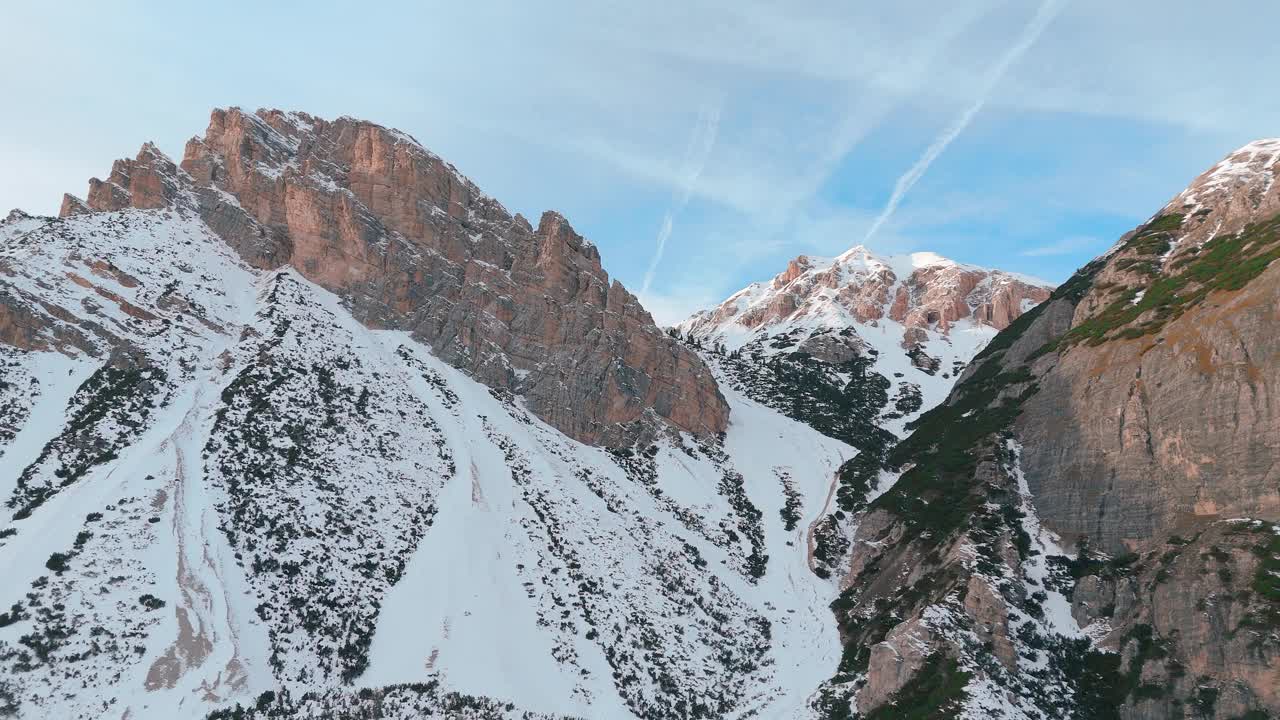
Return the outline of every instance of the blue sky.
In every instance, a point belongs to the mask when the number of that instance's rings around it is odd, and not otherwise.
[[[510,209],[532,217],[555,208],[600,246],[607,271],[638,292],[653,267],[643,299],[660,321],[669,322],[777,272],[798,253],[834,255],[863,240],[902,177],[946,134],[961,125],[867,244],[879,252],[931,250],[959,260],[1020,271],[1057,281],[1100,252],[1233,148],[1280,132],[1280,97],[1268,79],[1280,53],[1271,29],[1280,26],[1280,4],[1261,2],[1184,3],[1086,0],[935,2],[773,2],[726,0],[645,3],[601,1],[352,3],[18,2],[7,4],[0,36],[0,205],[52,214],[66,190],[83,195],[88,177],[106,175],[114,157],[131,156],[146,139],[177,157],[187,137],[202,133],[213,106],[298,108],[324,117],[351,115],[401,128],[452,162]],[[1043,31],[1027,37],[1039,13]]]

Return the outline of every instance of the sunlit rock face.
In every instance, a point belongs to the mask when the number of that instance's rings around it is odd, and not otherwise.
[[[303,114],[272,110],[249,114],[234,108],[214,111],[205,136],[189,141],[180,168],[148,143],[134,160],[117,161],[107,181],[92,180],[86,201],[65,197],[62,215],[182,205],[197,210],[208,226],[248,263],[259,268],[293,267],[308,279],[345,297],[354,315],[371,326],[408,330],[441,357],[487,384],[523,396],[532,411],[573,438],[614,447],[648,439],[666,426],[708,437],[725,430],[728,408],[706,367],[696,355],[665,336],[632,294],[603,270],[598,251],[555,212],[545,213],[535,229],[520,215],[512,215],[449,165],[403,133],[346,117],[331,122]]]

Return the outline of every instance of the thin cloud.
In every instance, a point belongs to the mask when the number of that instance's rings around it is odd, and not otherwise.
[[[682,165],[683,178],[677,198],[665,213],[657,238],[655,252],[643,279],[640,294],[647,294],[664,253],[667,242],[673,229],[674,217],[687,205],[716,140],[723,100],[718,99],[702,108],[686,148]]]
[[[851,112],[847,112],[835,128],[823,154],[806,174],[796,183],[797,191],[786,210],[791,211],[803,203],[810,202],[856,147],[899,105],[902,98],[919,91],[939,55],[967,31],[988,8],[985,4],[972,3],[953,8],[957,15],[943,17],[937,25],[937,33],[928,37],[921,48],[913,50],[894,62],[892,74],[894,91],[882,93],[868,104],[867,93],[858,93],[855,104],[851,103]]]
[[[1007,71],[1035,42],[1060,10],[1063,4],[1062,0],[1045,0],[1012,47],[1006,51],[988,73],[975,99],[965,110],[927,149],[911,168],[898,179],[888,202],[866,233],[863,242],[869,241],[892,216],[903,198],[925,173],[931,165],[966,128],[986,103],[994,89]]]

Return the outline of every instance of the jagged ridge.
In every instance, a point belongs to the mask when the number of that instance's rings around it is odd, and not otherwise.
[[[615,447],[649,439],[665,424],[704,436],[724,431],[728,408],[698,356],[669,341],[631,294],[602,270],[598,251],[555,212],[544,213],[536,230],[520,215],[513,216],[452,167],[401,132],[346,117],[331,122],[302,113],[261,110],[252,115],[234,108],[214,111],[205,135],[188,142],[180,169],[150,143],[133,160],[117,160],[107,181],[92,179],[86,202],[67,195],[60,214],[177,207],[191,209],[251,266],[267,269],[290,265],[312,281],[345,297],[356,317],[371,326],[408,330],[441,357],[489,385],[522,394],[535,413],[572,437]]]

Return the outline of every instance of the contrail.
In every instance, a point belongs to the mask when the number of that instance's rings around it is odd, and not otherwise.
[[[679,193],[665,214],[657,238],[655,253],[645,274],[639,295],[646,295],[663,256],[666,243],[672,231],[674,217],[687,205],[695,185],[704,167],[708,157],[716,141],[721,110],[721,102],[717,101],[702,108],[686,149],[682,163],[682,180]]]
[[[977,98],[965,110],[926,150],[913,166],[897,180],[889,201],[870,227],[863,240],[864,244],[870,240],[893,214],[904,196],[924,174],[930,166],[967,127],[989,98],[992,92],[1010,66],[1020,58],[1035,42],[1058,13],[1063,5],[1063,0],[1045,0],[1035,15],[1023,30],[1016,43],[1006,51],[986,75]]]
[[[969,30],[978,19],[989,11],[989,2],[979,3],[969,2],[947,9],[948,14],[942,15],[934,33],[927,37],[922,49],[909,53],[898,65],[901,90],[889,93],[880,99],[860,97],[836,128],[833,139],[808,173],[799,180],[789,198],[784,196],[781,211],[787,220],[794,209],[811,200],[848,156],[900,104],[901,96],[909,89],[916,90],[940,53],[957,38]]]

